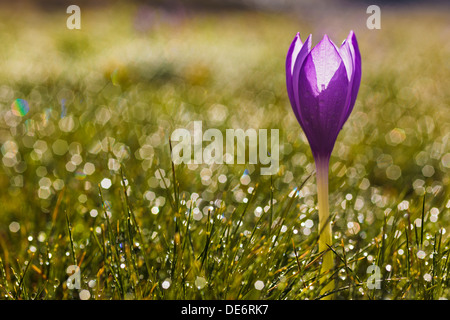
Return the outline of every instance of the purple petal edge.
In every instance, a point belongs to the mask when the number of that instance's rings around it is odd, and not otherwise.
[[[303,127],[303,121],[300,111],[299,113],[300,107],[299,94],[298,90],[299,86],[299,77],[300,71],[306,58],[309,54],[311,50],[311,43],[312,35],[309,35],[299,52],[295,60],[292,77],[293,94],[294,98],[295,108],[294,112],[296,115],[299,122]]]
[[[352,29],[345,41],[346,45],[348,51],[349,50],[351,55],[352,69],[350,83],[348,95],[348,100],[346,104],[346,110],[341,119],[341,127],[344,125],[353,109],[359,89],[360,84],[361,80],[361,57],[357,42],[356,37]]]
[[[361,56],[359,48],[356,37],[353,31],[354,30],[350,31],[349,37],[351,41],[351,48],[353,48],[354,66],[354,77],[352,85],[352,92],[351,96],[350,107],[348,111],[347,118],[352,110],[356,100],[360,85],[361,81],[362,73],[361,60]]]
[[[299,111],[300,108],[298,98],[298,77],[299,71],[304,60],[306,56],[309,52],[311,47],[311,39],[312,35],[309,35],[305,43],[302,43],[301,38],[298,32],[291,44],[286,58],[286,81],[288,94],[290,101],[292,107],[295,115],[301,126],[302,123],[301,115]]]
[[[292,77],[292,60],[296,46],[300,43],[300,46],[303,46],[299,33],[297,33],[292,42],[289,48],[286,59],[286,83],[288,95],[290,101],[292,106],[294,107],[295,105],[295,101],[293,88]]]

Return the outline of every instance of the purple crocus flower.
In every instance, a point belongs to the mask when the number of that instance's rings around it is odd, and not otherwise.
[[[286,62],[286,78],[288,95],[295,115],[303,130],[309,142],[315,160],[319,214],[319,251],[323,253],[321,273],[330,275],[334,266],[334,256],[328,249],[332,244],[332,235],[329,211],[328,196],[328,180],[329,160],[338,135],[353,109],[361,81],[361,58],[355,35],[352,30],[339,49],[326,35],[318,45],[311,50],[311,34],[303,44],[298,33],[294,39],[288,51]],[[321,279],[323,286],[321,292],[327,299],[332,297],[335,282]]]
[[[299,32],[295,37],[288,51],[286,62],[286,78],[288,95],[295,115],[306,135],[315,159],[329,159],[339,132],[349,116],[353,108],[359,88],[361,79],[361,58],[356,38],[354,32],[352,30],[339,49],[326,35],[311,51],[311,35],[307,38],[306,42],[302,43]]]

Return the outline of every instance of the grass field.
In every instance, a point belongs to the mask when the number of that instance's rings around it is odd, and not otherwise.
[[[368,16],[362,6],[336,12],[262,13],[248,11],[171,13],[130,6],[82,9],[82,30],[67,30],[65,9],[50,11],[5,9],[0,11],[0,138],[2,157],[0,168],[0,298],[6,299],[320,299],[317,201],[313,158],[305,137],[292,112],[286,92],[284,64],[286,52],[296,32],[313,35],[313,45],[326,33],[338,44],[354,29],[361,49],[363,70],[362,84],[354,110],[338,138],[330,163],[330,210],[333,216],[336,299],[449,299],[450,145],[450,47],[449,8],[382,8],[382,30],[368,30],[365,24]],[[203,128],[280,129],[280,171],[274,176],[260,176],[260,165],[171,165],[169,137],[175,128],[192,128],[193,121],[203,121]],[[67,288],[68,269],[72,265],[79,265],[80,288]],[[380,288],[370,288],[368,266],[380,267]],[[29,112],[21,99],[27,100]]]

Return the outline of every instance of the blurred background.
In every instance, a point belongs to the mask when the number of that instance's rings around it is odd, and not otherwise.
[[[39,234],[50,230],[59,194],[65,189],[64,204],[73,219],[75,238],[87,234],[102,206],[97,185],[103,186],[108,211],[114,216],[120,215],[120,167],[124,172],[137,216],[143,219],[169,210],[168,193],[172,183],[168,138],[175,128],[192,128],[193,121],[202,120],[204,128],[280,129],[280,171],[273,179],[275,198],[280,198],[300,185],[315,169],[307,141],[292,112],[286,93],[284,64],[287,50],[296,33],[300,32],[303,39],[312,33],[314,46],[326,33],[339,45],[351,30],[355,30],[362,56],[363,74],[361,88],[354,110],[339,136],[332,156],[330,168],[330,206],[336,217],[336,232],[343,235],[347,232],[357,240],[370,239],[380,231],[369,226],[381,222],[391,212],[409,212],[413,221],[421,215],[423,198],[426,194],[426,218],[430,225],[430,235],[441,228],[448,228],[450,151],[450,90],[450,11],[448,1],[378,1],[381,11],[381,30],[369,30],[366,26],[368,1],[295,1],[291,0],[203,1],[76,1],[81,9],[81,30],[66,29],[67,7],[73,1],[0,1],[0,141],[1,149],[0,182],[2,207],[0,217],[0,252],[10,251],[19,257],[24,256],[31,243],[18,241],[32,235],[34,250],[40,245]],[[176,168],[181,196],[196,200],[199,221],[207,215],[208,207],[226,203],[225,217],[247,200],[250,188],[259,187],[253,211],[265,210],[269,199],[270,177],[259,176],[258,165],[181,165]],[[310,179],[300,193],[299,213],[309,214],[316,202],[314,179]],[[313,225],[303,226],[295,241],[308,236]]]

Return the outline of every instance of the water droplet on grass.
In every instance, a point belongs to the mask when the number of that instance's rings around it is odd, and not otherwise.
[[[261,290],[265,287],[263,286],[265,286],[263,281],[259,280],[257,280],[254,285],[255,289],[260,291]]]
[[[417,252],[417,257],[420,259],[424,259],[426,257],[426,253],[423,251],[421,250]]]
[[[104,178],[101,182],[101,184],[102,188],[107,189],[109,189],[111,187],[112,183],[110,179],[106,178]]]
[[[195,284],[198,289],[200,289],[204,288],[207,283],[206,279],[202,277],[197,276],[196,281],[195,279]]]
[[[165,279],[167,280],[163,281],[161,285],[163,289],[168,289],[170,287],[171,283],[169,279]]]
[[[12,221],[14,222],[11,222],[9,226],[9,230],[14,233],[18,232],[20,229],[20,224],[18,222]]]
[[[90,292],[88,290],[84,289],[80,291],[79,295],[81,300],[89,300],[91,296]]]

